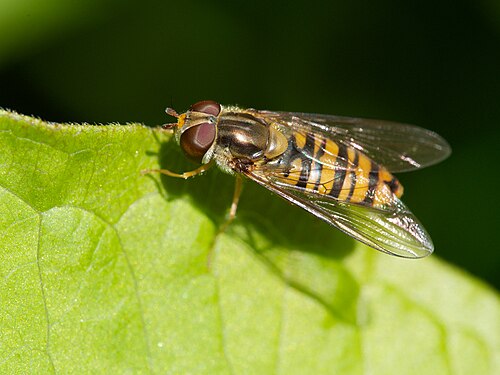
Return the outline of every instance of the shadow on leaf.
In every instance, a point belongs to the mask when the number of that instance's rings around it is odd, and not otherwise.
[[[359,285],[341,263],[342,259],[352,251],[356,243],[352,239],[301,209],[292,205],[249,180],[245,180],[236,220],[226,231],[230,235],[235,235],[252,249],[259,260],[288,285],[298,291],[307,295],[321,304],[336,318],[352,324],[356,322],[356,309],[359,292]],[[235,177],[225,174],[215,167],[204,174],[187,180],[161,175],[160,180],[166,193],[166,199],[177,199],[183,196],[189,196],[195,206],[203,212],[219,226],[225,222],[228,210],[231,204]],[[159,157],[160,167],[179,173],[195,169],[197,165],[187,160],[173,139],[161,145]]]

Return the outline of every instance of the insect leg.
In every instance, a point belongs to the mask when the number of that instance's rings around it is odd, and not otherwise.
[[[211,168],[214,164],[211,160],[210,162],[199,167],[194,170],[186,172],[180,174],[172,172],[166,169],[148,169],[141,171],[141,174],[159,173],[162,174],[172,177],[181,178],[186,179],[197,175],[202,173]]]
[[[237,208],[239,200],[242,190],[243,181],[241,176],[236,175],[235,187],[233,195],[233,198],[228,218],[219,228],[217,232],[213,242],[207,255],[207,268],[210,270],[212,266],[212,263],[214,255],[214,250],[215,240],[220,234],[224,232],[229,225],[234,219],[236,215]]]
[[[234,219],[235,218],[238,205],[240,196],[241,195],[243,182],[241,176],[237,175],[236,177],[235,186],[232,202],[228,217],[226,221],[222,224],[218,231],[218,234],[222,233]]]
[[[236,177],[235,188],[233,196],[233,198],[230,210],[228,220],[228,225],[235,218],[238,204],[242,189],[242,180],[241,176],[237,175]]]

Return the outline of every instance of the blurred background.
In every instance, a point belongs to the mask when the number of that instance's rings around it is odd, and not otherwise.
[[[434,167],[399,176],[406,189],[405,202],[426,226],[435,243],[437,255],[500,288],[500,241],[496,236],[500,229],[500,209],[498,168],[500,124],[500,2],[496,0],[454,0],[407,2],[388,0],[373,2],[254,1],[250,2],[186,0],[173,2],[144,0],[140,2],[111,0],[68,1],[64,0],[0,0],[0,107],[58,122],[142,122],[151,126],[170,121],[162,111],[167,105],[182,111],[198,100],[213,99],[223,103],[264,109],[324,113],[391,120],[416,124],[441,133],[453,147],[452,158]]]

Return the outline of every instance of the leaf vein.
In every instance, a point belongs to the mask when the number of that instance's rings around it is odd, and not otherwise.
[[[128,254],[123,245],[122,240],[118,232],[114,226],[111,226],[116,234],[119,244],[121,250],[127,264],[132,280],[134,288],[134,292],[138,305],[140,318],[144,337],[146,354],[149,369],[153,374],[152,354],[151,354],[149,334],[147,328],[144,313],[143,307],[142,300],[140,296],[138,284],[136,275]]]
[[[39,215],[40,219],[39,224],[38,236],[37,240],[36,259],[37,267],[42,299],[44,310],[46,323],[47,327],[46,332],[46,343],[45,350],[49,360],[50,365],[54,374],[56,373],[55,367],[52,356],[50,352],[50,334],[51,326],[49,313],[47,303],[44,284],[42,275],[41,262],[41,254],[40,252],[41,248],[42,226],[42,221],[43,219],[42,215]]]

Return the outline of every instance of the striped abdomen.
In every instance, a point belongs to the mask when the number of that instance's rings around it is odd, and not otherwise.
[[[319,134],[310,132],[305,135],[301,133],[294,133],[290,140],[288,149],[282,156],[281,164],[288,167],[286,173],[281,176],[280,180],[306,190],[316,192],[323,195],[329,195],[341,201],[356,203],[375,207],[390,204],[395,194],[398,198],[403,194],[403,189],[398,180],[382,166],[376,163],[363,153],[353,148],[326,138]]]

